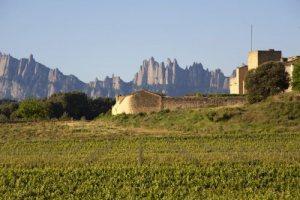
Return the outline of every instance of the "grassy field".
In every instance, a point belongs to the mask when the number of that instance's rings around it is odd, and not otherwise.
[[[198,110],[163,111],[159,113],[141,114],[128,116],[122,115],[117,117],[107,116],[102,116],[93,121],[52,121],[4,124],[0,124],[0,199],[122,199],[126,198],[133,199],[145,198],[154,199],[160,198],[169,199],[277,199],[300,199],[300,102],[297,95],[275,97],[259,104],[239,107],[209,108]]]

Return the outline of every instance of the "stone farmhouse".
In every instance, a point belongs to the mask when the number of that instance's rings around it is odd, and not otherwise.
[[[144,113],[157,112],[168,109],[173,110],[181,108],[199,108],[203,107],[224,106],[232,105],[241,104],[245,103],[245,98],[241,96],[231,96],[203,97],[189,96],[179,97],[175,98],[152,92],[145,90],[142,90],[135,92],[126,96],[116,96],[116,103],[112,109],[112,114],[116,115],[124,113],[125,114],[131,114]]]
[[[247,65],[243,65],[236,68],[230,78],[229,83],[230,94],[245,94],[247,93],[245,89],[245,79],[248,71],[254,69],[255,69],[260,65],[266,62],[272,61],[279,62],[284,62],[285,66],[287,72],[291,78],[292,80],[292,75],[294,67],[293,65],[293,61],[299,58],[300,56],[296,56],[287,58],[282,58],[282,53],[281,51],[277,51],[273,49],[268,49],[270,50],[265,50],[251,51],[248,55],[248,61]],[[286,91],[291,91],[291,86],[288,90]]]

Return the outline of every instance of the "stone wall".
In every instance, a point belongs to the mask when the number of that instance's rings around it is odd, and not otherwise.
[[[185,97],[177,98],[167,97],[163,97],[162,100],[163,109],[175,110],[179,108],[194,108],[213,107],[224,106],[237,105],[244,104],[246,101],[245,97],[239,96],[228,96],[224,97],[220,96],[215,96],[217,97]]]
[[[162,96],[161,96],[157,94],[145,91],[140,91],[142,92],[137,92],[133,94],[132,103],[131,105],[132,107],[133,112],[135,113],[146,112],[144,113],[155,111],[160,111],[162,108]]]
[[[112,110],[112,114],[115,115],[124,113],[127,114],[134,114],[143,112],[147,113],[148,112],[158,111],[162,110],[162,97],[161,95],[150,92],[143,90],[136,92],[126,96],[120,96],[116,98],[116,103],[113,107]]]
[[[246,66],[240,66],[242,67],[237,67],[235,71],[235,76],[230,77],[230,94],[244,94],[246,93],[245,88],[245,79],[248,71],[248,67]]]
[[[135,114],[143,112],[145,113],[154,112],[158,112],[165,109],[173,110],[181,108],[191,108],[212,107],[223,106],[243,104],[246,102],[245,98],[241,96],[232,96],[200,97],[184,97],[176,98],[163,96],[158,94],[143,90],[126,96],[116,97],[116,103],[112,109],[112,114],[115,115],[124,113],[127,114]]]
[[[288,74],[290,79],[290,83],[289,88],[285,91],[287,92],[291,92],[292,90],[292,81],[293,75],[294,65],[291,63],[287,63],[285,66],[285,70]]]
[[[276,51],[272,49],[268,50],[264,51],[266,50],[253,51],[249,53],[248,58],[248,70],[256,69],[258,66],[266,62],[273,61],[280,61],[282,56],[282,55],[281,51]]]

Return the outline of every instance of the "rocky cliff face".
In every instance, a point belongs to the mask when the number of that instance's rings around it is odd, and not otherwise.
[[[154,60],[154,57],[149,60],[145,60],[140,68],[139,72],[135,75],[133,84],[137,88],[146,88],[151,90],[165,93],[172,96],[179,96],[184,95],[188,93],[200,92],[205,93],[224,93],[228,92],[228,78],[224,75],[220,69],[213,71],[209,71],[208,69],[204,69],[201,63],[195,63],[191,66],[183,69],[179,66],[176,60],[172,61],[169,58],[166,63],[159,63]]]
[[[32,97],[43,98],[59,92],[64,92],[78,90],[84,91],[88,89],[84,83],[74,76],[67,76],[63,74],[57,69],[50,69],[43,65],[35,61],[32,55],[27,59],[23,58],[19,60],[9,55],[0,55],[0,98],[18,99],[22,99]]]
[[[131,82],[125,82],[119,77],[115,76],[111,77],[107,77],[103,80],[96,80],[89,83],[85,83],[81,81],[76,77],[72,75],[65,75],[57,69],[51,69],[35,61],[32,55],[27,59],[23,58],[19,60],[9,55],[0,54],[0,98],[17,99],[24,99],[30,97],[35,97],[39,98],[48,97],[55,93],[61,92],[80,91],[84,92],[93,97],[113,97],[118,94],[127,94],[142,88],[164,93],[171,96],[181,96],[189,93],[200,92],[206,93],[217,92],[228,92],[228,79],[219,69],[214,71],[209,71],[203,67],[200,63],[195,63],[191,66],[184,69],[179,66],[176,60],[172,61],[169,58],[166,63],[158,63],[153,58],[144,61],[139,71]]]
[[[102,81],[101,81],[97,79],[96,80],[89,83],[89,89],[87,93],[91,96],[94,97],[114,97],[117,95],[121,94],[123,95],[131,93],[133,87],[132,82],[126,83],[128,82],[124,82],[121,78],[117,76],[118,77],[112,76],[114,77],[107,77]]]

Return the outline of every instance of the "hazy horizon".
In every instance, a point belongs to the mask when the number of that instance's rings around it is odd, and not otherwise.
[[[300,15],[298,11],[300,7],[300,2],[296,0],[280,0],[276,1],[266,0],[246,2],[232,0],[224,2],[203,0],[172,1],[161,2],[157,0],[149,2],[143,2],[135,0],[121,1],[69,1],[36,1],[0,0],[1,11],[0,16],[0,51],[11,55],[19,59],[33,54],[37,61],[51,68],[58,68],[65,74],[73,74],[85,82],[93,80],[97,77],[102,80],[105,76],[117,75],[126,81],[130,81],[138,70],[144,59],[148,59],[152,56],[160,63],[168,58],[177,59],[179,65],[183,68],[190,65],[194,62],[201,62],[205,68],[212,70],[220,68],[228,77],[235,67],[246,61],[247,54],[250,49],[250,24],[254,25],[254,49],[271,49],[282,50],[284,56],[300,55]]]

